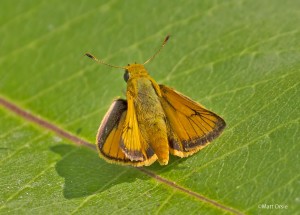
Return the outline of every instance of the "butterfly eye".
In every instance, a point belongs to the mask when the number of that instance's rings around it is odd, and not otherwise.
[[[125,70],[124,77],[123,75],[125,82],[127,82],[130,77],[129,74],[128,70]]]

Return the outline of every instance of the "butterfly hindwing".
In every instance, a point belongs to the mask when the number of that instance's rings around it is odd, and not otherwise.
[[[226,125],[223,119],[194,101],[170,88],[160,84],[161,95],[162,93],[161,103],[165,112],[167,120],[169,144],[170,146],[170,152],[175,155],[182,157],[185,157],[195,153],[207,145],[212,140],[220,135]]]
[[[130,161],[125,155],[119,147],[121,139],[121,134],[127,110],[127,104],[126,100],[120,99],[116,99],[112,104],[103,119],[99,128],[97,135],[97,147],[100,154],[107,160],[113,162],[126,162]]]

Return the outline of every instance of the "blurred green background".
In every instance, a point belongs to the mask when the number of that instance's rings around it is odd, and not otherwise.
[[[217,207],[157,181],[134,168],[108,164],[99,158],[95,151],[81,147],[21,118],[5,108],[0,107],[0,214],[88,214],[92,213],[111,214],[184,214],[231,214],[230,208],[239,213],[252,214],[295,214],[300,210],[299,183],[299,131],[300,33],[300,1],[263,0],[245,1],[238,0],[226,1],[178,1],[140,1],[136,0],[122,1],[35,1],[14,1],[2,0],[0,5],[0,96],[24,109],[93,144],[100,121],[115,97],[123,96],[126,89],[122,70],[98,65],[82,55],[87,51],[111,64],[122,66],[135,62],[143,62],[153,54],[168,33],[172,36],[162,53],[146,66],[151,76],[159,83],[175,88],[223,117],[228,125],[222,136],[194,156],[184,159],[172,158],[168,166],[151,165],[147,170],[178,185],[214,201],[223,207]],[[261,209],[263,204],[274,205],[273,209]],[[286,205],[288,209],[275,209],[276,205]]]

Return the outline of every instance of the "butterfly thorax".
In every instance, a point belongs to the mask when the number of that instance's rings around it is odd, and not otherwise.
[[[161,93],[159,85],[156,82],[148,73],[143,64],[129,64],[126,68],[124,76],[124,78],[127,83],[127,90],[130,91],[133,96],[135,96],[136,92],[138,91],[136,82],[137,83],[139,80],[143,80],[140,78],[145,78],[144,80],[148,79],[150,82],[149,86],[155,89],[156,94],[160,97],[161,97]]]

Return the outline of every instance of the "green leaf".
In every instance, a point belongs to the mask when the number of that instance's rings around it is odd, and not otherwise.
[[[300,210],[299,167],[299,108],[300,58],[299,1],[225,1],[136,1],[44,1],[13,1],[2,0],[0,11],[0,96],[1,100],[0,119],[0,214],[88,214],[92,213],[111,214],[155,214],[227,214],[234,213],[257,214],[295,214]],[[158,82],[175,88],[223,117],[228,125],[221,137],[192,157],[181,159],[172,157],[168,166],[155,165],[141,169],[108,164],[99,158],[96,151],[75,144],[70,139],[62,138],[39,124],[31,122],[3,105],[4,100],[50,123],[57,128],[93,144],[100,121],[113,99],[118,96],[124,97],[126,84],[123,80],[123,71],[96,64],[82,55],[87,51],[113,65],[123,66],[133,62],[143,62],[153,54],[168,33],[172,37],[161,53],[147,67],[152,77]]]

